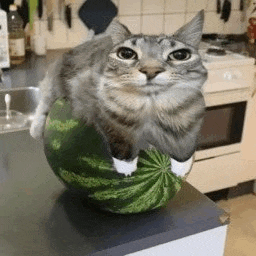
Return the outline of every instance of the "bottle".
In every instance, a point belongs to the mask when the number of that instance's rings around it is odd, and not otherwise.
[[[23,21],[21,17],[19,15],[17,11],[17,6],[13,4],[9,7],[10,12],[8,14],[8,24],[9,40],[9,44],[10,60],[11,64],[16,65],[21,64],[25,59],[25,33],[23,29]]]
[[[10,67],[9,48],[8,37],[7,18],[7,13],[3,10],[1,9],[1,5],[0,7],[0,69],[3,68],[8,68]]]

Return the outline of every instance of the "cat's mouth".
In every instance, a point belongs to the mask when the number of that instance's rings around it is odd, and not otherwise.
[[[161,92],[166,91],[167,87],[167,86],[162,84],[151,82],[147,82],[147,83],[143,85],[140,87],[142,92],[148,94],[157,94]]]
[[[154,87],[158,88],[161,87],[165,87],[165,84],[163,84],[151,81],[147,81],[143,86],[144,87]]]
[[[144,83],[140,86],[145,87],[150,86],[148,87],[156,86],[160,86],[160,84],[153,81],[145,81],[145,83]]]
[[[146,82],[145,86],[157,86],[157,84],[151,81],[147,81],[149,82]]]

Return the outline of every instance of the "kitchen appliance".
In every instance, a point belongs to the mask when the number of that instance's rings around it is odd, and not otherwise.
[[[7,19],[7,15],[5,11],[1,9],[0,10],[0,68],[9,68],[10,66],[9,52],[8,35]]]
[[[242,133],[244,124],[246,107],[246,100],[241,102],[236,102],[217,106],[209,107],[207,108],[203,126],[199,138],[199,145],[198,150],[208,149],[223,146],[234,145],[241,142],[242,138]]]
[[[248,116],[247,112],[252,98],[254,75],[254,58],[249,57],[219,48],[203,42],[200,46],[199,51],[205,66],[208,70],[208,79],[203,90],[207,108],[204,123],[199,137],[198,146],[195,156],[195,162],[191,173],[187,179],[202,192],[208,192],[234,186],[239,182],[238,177],[241,178],[240,173],[242,169],[240,164],[241,152],[244,134]],[[246,179],[246,173],[243,178]]]
[[[242,140],[243,130],[245,118],[247,102],[250,97],[253,83],[254,73],[254,59],[222,49],[218,47],[212,46],[206,43],[201,43],[199,52],[205,66],[208,70],[208,79],[204,87],[204,91],[207,108],[204,122],[199,139],[198,151],[209,149],[218,148],[224,146],[228,146],[231,148],[235,145],[239,144]]]

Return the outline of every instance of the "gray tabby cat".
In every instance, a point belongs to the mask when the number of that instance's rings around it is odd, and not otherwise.
[[[202,87],[207,78],[207,72],[198,53],[198,47],[201,39],[204,15],[202,10],[188,23],[171,36],[162,35],[158,36],[132,35],[128,29],[114,20],[103,34],[95,36],[90,40],[64,54],[49,70],[45,78],[41,83],[42,98],[35,115],[30,131],[31,135],[35,138],[42,137],[46,117],[53,103],[60,97],[66,97],[71,103],[74,116],[85,120],[89,125],[93,125],[103,136],[108,143],[114,166],[119,173],[129,175],[136,170],[139,151],[153,145],[162,152],[170,155],[172,162],[172,169],[179,175],[189,170],[196,147],[197,137],[202,124],[205,107],[202,91]]]

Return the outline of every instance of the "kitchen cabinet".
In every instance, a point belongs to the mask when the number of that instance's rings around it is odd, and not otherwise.
[[[256,79],[254,79],[254,82],[253,87],[251,91],[251,97],[248,105],[247,112],[247,119],[245,123],[242,148],[242,159],[250,161],[256,161]],[[256,67],[255,69],[255,75],[256,73]]]
[[[252,92],[252,96],[249,102],[248,109],[246,124],[244,129],[243,142],[241,146],[241,161],[242,171],[240,175],[241,180],[246,180],[244,179],[251,180],[256,179],[256,93],[255,95],[256,89],[256,79],[255,79],[253,88]],[[256,67],[255,69],[255,75],[256,73]]]
[[[188,177],[187,181],[197,187],[197,189],[203,193],[219,190],[224,188],[236,186],[240,181],[240,172],[241,168],[240,153],[235,153],[216,157],[205,160],[195,162],[192,168],[192,170]]]

